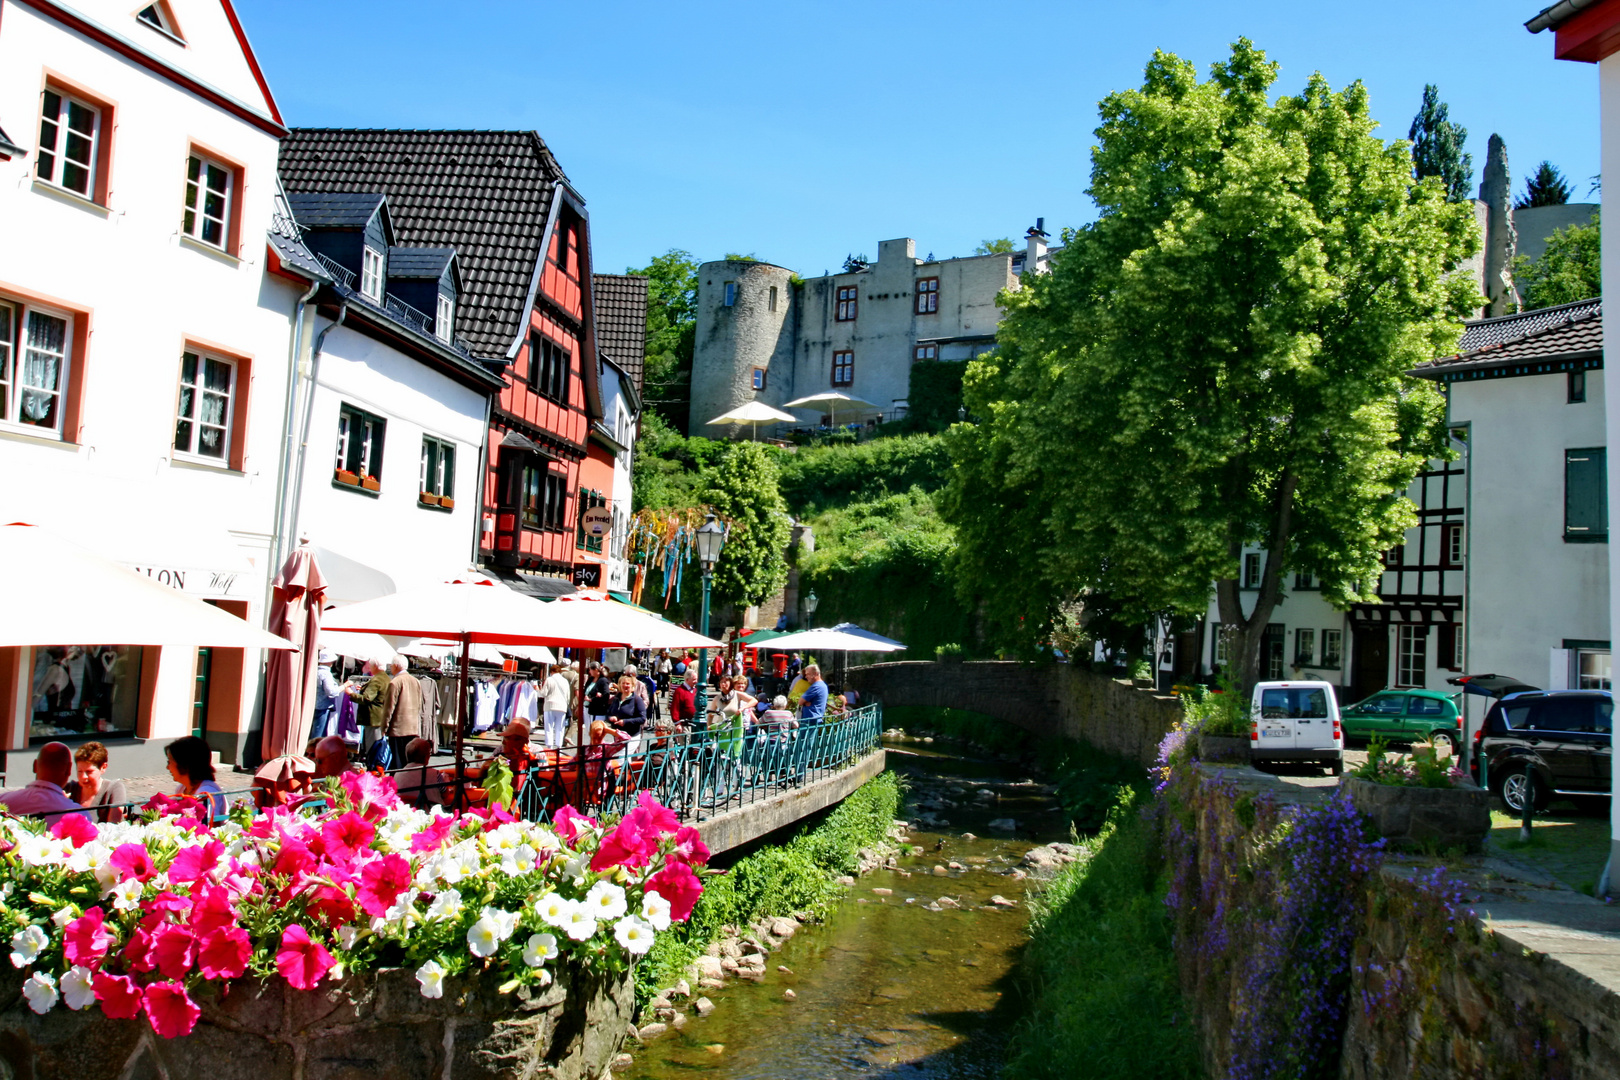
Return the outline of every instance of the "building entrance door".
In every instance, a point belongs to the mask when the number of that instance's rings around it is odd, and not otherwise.
[[[1352,636],[1354,655],[1350,695],[1352,703],[1361,701],[1389,685],[1389,633],[1387,625],[1358,623],[1353,625]]]

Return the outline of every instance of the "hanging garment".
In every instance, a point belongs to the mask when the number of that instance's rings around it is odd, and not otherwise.
[[[442,723],[454,725],[459,714],[458,695],[462,686],[459,676],[448,676],[438,681],[437,700],[438,715]]]
[[[358,703],[347,695],[342,695],[338,704],[335,734],[339,735],[347,744],[358,745],[360,741],[360,733],[358,719]]]
[[[422,736],[431,739],[436,738],[436,725],[439,712],[438,685],[435,680],[425,675],[417,676],[422,693],[422,701],[420,731]]]
[[[517,684],[513,719],[522,719],[530,724],[531,730],[535,728],[539,719],[539,696],[533,683],[525,681]]]
[[[478,681],[473,684],[474,701],[473,706],[473,721],[472,730],[476,733],[488,730],[496,724],[499,701],[499,690],[489,681]]]

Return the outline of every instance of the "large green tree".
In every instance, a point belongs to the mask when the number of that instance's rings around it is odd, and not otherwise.
[[[719,599],[743,605],[759,604],[786,584],[785,551],[792,526],[778,485],[778,468],[770,451],[762,443],[736,442],[707,476],[708,485],[703,494],[703,502],[733,525],[714,572],[714,588]]]
[[[1547,160],[1543,160],[1534,174],[1526,179],[1525,191],[1514,204],[1515,209],[1525,209],[1543,206],[1567,204],[1572,193],[1568,183],[1560,171]]]
[[[698,263],[684,250],[673,249],[653,258],[645,268],[627,268],[626,273],[648,277],[648,300],[646,330],[644,386],[647,403],[681,430],[685,428],[695,341],[696,301],[698,282]]]
[[[1420,180],[1430,176],[1438,176],[1449,199],[1455,202],[1470,199],[1473,172],[1471,155],[1463,151],[1467,135],[1466,128],[1449,121],[1449,107],[1439,99],[1437,86],[1428,83],[1424,89],[1420,110],[1414,119],[1409,132],[1414,177]]]
[[[1515,260],[1514,273],[1516,283],[1523,290],[1527,308],[1542,308],[1600,296],[1602,292],[1601,277],[1601,233],[1599,216],[1595,213],[1590,224],[1569,226],[1553,232],[1541,257],[1533,261],[1522,255]]]
[[[970,365],[964,390],[976,423],[953,426],[947,442],[956,466],[943,508],[958,527],[958,570],[963,593],[981,597],[988,630],[1006,644],[1027,647],[1045,638],[1061,605],[1093,595],[1122,616],[1145,621],[1156,613],[1202,614],[1214,588],[1241,678],[1253,680],[1264,629],[1284,591],[1285,571],[1311,573],[1336,605],[1373,599],[1381,558],[1416,518],[1403,492],[1427,457],[1443,453],[1443,400],[1429,385],[1403,375],[1412,365],[1454,349],[1462,318],[1481,301],[1457,266],[1477,245],[1470,206],[1448,203],[1440,180],[1413,181],[1404,143],[1378,140],[1362,84],[1334,92],[1318,73],[1299,95],[1269,99],[1277,68],[1245,39],[1202,82],[1186,60],[1156,52],[1141,86],[1104,99],[1089,191],[1101,210],[1095,223],[1065,236],[1068,247],[1049,275],[1026,276],[1021,289],[1004,294],[998,350]],[[1253,544],[1266,552],[1260,588],[1246,596],[1238,579],[1244,548]]]

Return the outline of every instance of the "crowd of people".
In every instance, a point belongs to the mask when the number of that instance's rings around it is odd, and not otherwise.
[[[715,655],[707,666],[708,694],[699,695],[704,673],[696,655],[642,652],[617,670],[600,661],[563,660],[544,671],[530,719],[514,718],[503,727],[499,751],[456,770],[432,765],[438,750],[426,709],[432,686],[411,676],[404,657],[365,663],[362,680],[340,685],[331,672],[335,657],[323,650],[319,658],[315,710],[307,756],[314,767],[270,781],[254,780],[259,804],[293,804],[319,796],[322,780],[366,767],[366,757],[333,730],[333,718],[343,697],[353,698],[378,740],[385,739],[392,772],[403,796],[422,805],[473,803],[497,759],[504,762],[518,790],[539,764],[605,771],[607,761],[672,744],[682,736],[703,735],[734,789],[741,778],[746,748],[784,745],[856,705],[855,693],[832,694],[817,664],[794,655],[778,657],[773,671],[750,670],[741,648]],[[42,745],[33,766],[35,780],[21,788],[0,792],[0,811],[51,816],[75,812],[108,823],[122,820],[132,799],[123,780],[109,777],[110,756],[104,743]],[[203,801],[216,817],[228,810],[208,742],[190,735],[169,744],[165,755],[175,794]]]

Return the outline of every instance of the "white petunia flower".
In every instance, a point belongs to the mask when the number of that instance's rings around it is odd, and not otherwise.
[[[132,879],[118,884],[111,889],[114,909],[124,912],[134,911],[140,908],[143,889],[143,885],[139,880]]]
[[[554,892],[548,892],[536,901],[535,908],[542,921],[548,925],[559,928],[565,925],[573,902],[562,897]]]
[[[495,927],[500,940],[504,941],[510,938],[515,933],[520,916],[520,912],[508,912],[502,909],[490,906],[482,908],[481,919],[489,920]]]
[[[66,864],[68,870],[77,873],[96,873],[99,879],[102,868],[106,866],[112,850],[98,840],[93,840],[78,848],[69,857]]]
[[[49,938],[38,925],[30,925],[14,934],[11,940],[12,950],[10,958],[14,966],[19,969],[33,963],[40,953],[49,943]]]
[[[671,904],[656,891],[649,891],[644,895],[641,907],[641,916],[651,924],[655,931],[661,932],[668,929],[671,923]]]
[[[60,987],[65,1002],[69,1008],[75,1011],[82,1010],[96,1001],[93,985],[93,972],[88,968],[77,964],[61,976]]]
[[[23,985],[22,991],[32,1010],[42,1015],[50,1010],[59,999],[54,978],[46,972],[34,972]]]
[[[576,941],[585,941],[595,935],[597,928],[597,923],[590,908],[583,904],[571,904],[562,926],[567,936]]]
[[[602,879],[592,886],[585,897],[584,904],[590,910],[593,917],[602,921],[608,921],[624,915],[628,911],[625,892],[622,887]]]
[[[540,967],[547,961],[555,958],[558,954],[555,935],[547,933],[532,934],[523,953],[523,960],[528,967]]]
[[[408,919],[415,914],[414,904],[418,894],[415,889],[407,888],[398,894],[395,901],[385,913],[385,918],[390,922],[397,922]]]
[[[451,888],[439,892],[429,906],[425,916],[428,922],[459,919],[464,907],[461,896],[458,890]]]
[[[78,917],[77,911],[73,908],[69,906],[64,906],[56,911],[51,917],[51,921],[60,929],[65,927],[67,923]]]
[[[420,986],[422,996],[426,998],[443,998],[443,983],[446,973],[445,969],[437,961],[429,960],[416,970],[415,976]]]
[[[654,939],[654,930],[650,923],[636,915],[629,915],[616,922],[614,929],[615,938],[632,956],[644,955],[651,947]]]
[[[470,950],[475,956],[486,958],[494,954],[500,945],[499,925],[486,916],[477,920],[467,931],[466,938]]]
[[[60,852],[59,846],[50,836],[29,834],[20,839],[17,845],[17,855],[25,865],[32,867],[54,865]]]
[[[338,928],[335,933],[338,944],[345,950],[352,950],[359,937],[360,931],[358,927],[350,924]]]
[[[572,880],[573,884],[577,887],[583,887],[591,856],[590,852],[580,852],[568,860],[562,869],[563,876]]]

